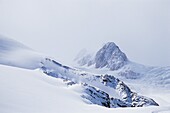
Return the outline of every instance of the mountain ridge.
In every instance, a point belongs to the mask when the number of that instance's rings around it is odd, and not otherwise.
[[[143,96],[139,95],[135,92],[131,91],[129,87],[120,80],[112,75],[106,75],[108,74],[100,75],[94,74],[83,71],[78,69],[63,65],[50,58],[40,54],[35,54],[36,52],[32,50],[25,48],[25,46],[18,46],[16,45],[20,45],[17,41],[11,41],[10,39],[4,39],[4,41],[0,42],[2,46],[4,43],[2,42],[6,41],[5,46],[7,47],[11,45],[12,49],[6,50],[3,54],[7,55],[6,60],[2,59],[0,59],[0,63],[6,65],[13,66],[21,68],[30,69],[39,69],[44,73],[52,77],[62,79],[67,85],[72,86],[75,84],[79,84],[82,89],[83,87],[83,92],[82,98],[87,100],[91,102],[91,103],[110,108],[121,107],[137,107],[152,106],[156,106],[160,105],[153,100],[153,99]],[[117,49],[119,49],[113,44],[108,44],[108,47],[113,46]],[[0,57],[4,58],[3,57],[3,55],[0,55]],[[30,53],[26,54],[28,50],[29,52]],[[26,63],[30,61],[32,63]],[[25,61],[26,59],[28,61],[26,62]],[[30,67],[34,67],[35,68],[30,68]],[[11,56],[12,53],[12,58]],[[10,61],[11,63],[8,62]]]
[[[147,66],[133,62],[124,54],[114,42],[108,42],[97,51],[96,50],[95,55],[92,56],[94,57],[86,57],[86,55],[80,56],[74,61],[77,63],[76,67],[81,67],[87,71],[89,71],[93,72],[93,70],[95,70],[94,72],[106,73],[113,74],[117,77],[120,78],[122,77],[126,79],[135,79],[140,80],[139,83],[145,82],[143,81],[147,82],[154,86],[155,85],[157,85],[163,87],[169,87],[170,85],[170,68],[169,66],[165,67]],[[109,57],[106,60],[105,56]],[[85,53],[89,56],[88,52]],[[100,66],[98,66],[96,68],[96,64]],[[93,62],[91,63],[88,62]],[[104,61],[104,66],[103,64]],[[99,59],[98,57],[99,55]],[[142,80],[143,80],[142,82],[141,81]]]

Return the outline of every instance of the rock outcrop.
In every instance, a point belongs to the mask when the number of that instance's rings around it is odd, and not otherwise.
[[[96,75],[79,70],[74,69],[67,66],[65,66],[55,61],[48,58],[45,59],[45,60],[41,62],[41,70],[46,74],[53,77],[63,79],[63,81],[65,81],[67,85],[71,86],[77,84],[81,84],[83,91],[82,97],[85,99],[86,99],[92,103],[110,108],[121,107],[140,107],[153,105],[154,106],[158,106],[158,105],[154,100],[144,96],[141,96],[131,90],[124,82],[113,76],[107,74],[103,75]],[[117,92],[120,98],[116,98],[112,95],[111,95],[104,89]]]

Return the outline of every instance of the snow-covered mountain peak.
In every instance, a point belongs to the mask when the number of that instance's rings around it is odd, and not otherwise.
[[[102,47],[107,49],[108,48],[112,49],[117,48],[119,47],[113,42],[107,42],[107,43]]]
[[[111,70],[116,70],[120,68],[125,65],[126,61],[128,60],[126,56],[119,48],[114,42],[109,42],[105,44],[96,54],[95,59],[95,64],[96,62],[95,67],[97,68],[101,68],[105,67],[105,66]]]
[[[97,51],[95,56],[94,57],[90,57],[90,55],[88,55],[85,57],[83,56],[77,60],[78,64],[82,64],[80,66],[84,65],[81,68],[85,69],[86,71],[103,73],[104,74],[109,74],[113,75],[113,73],[116,77],[125,79],[139,79],[137,80],[141,82],[139,83],[148,83],[154,87],[155,85],[163,87],[167,87],[166,88],[170,86],[170,81],[169,83],[170,77],[170,68],[168,67],[161,67],[151,66],[147,66],[133,62],[129,59],[127,57],[119,48],[114,42],[108,42],[101,48]]]
[[[109,42],[105,44],[102,48],[97,51],[95,55],[87,54],[82,56],[77,59],[77,63],[82,66],[86,65],[89,66],[94,65],[96,69],[97,68],[101,68],[105,67],[110,69],[111,70],[117,70],[124,66],[128,60],[127,56],[124,54],[114,42]]]

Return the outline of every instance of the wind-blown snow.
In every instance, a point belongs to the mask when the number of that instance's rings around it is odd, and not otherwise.
[[[39,62],[43,59],[43,55],[39,53],[38,53],[22,44],[14,40],[4,37],[0,35],[0,64],[2,64],[12,66],[24,68],[31,69],[35,69],[39,67]]]

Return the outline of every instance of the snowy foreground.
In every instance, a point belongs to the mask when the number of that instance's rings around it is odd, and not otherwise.
[[[74,86],[75,87],[69,87],[62,82],[62,80],[47,76],[44,74],[39,70],[29,70],[12,67],[4,66],[1,65],[0,68],[0,87],[1,91],[0,96],[0,112],[3,113],[54,113],[58,112],[67,113],[71,112],[76,113],[87,113],[85,112],[94,113],[104,113],[102,112],[110,113],[114,112],[119,113],[156,113],[160,111],[162,113],[169,113],[170,107],[170,92],[166,91],[157,91],[157,89],[153,89],[152,92],[145,90],[141,93],[147,93],[144,95],[147,95],[154,98],[154,99],[161,105],[157,107],[153,107],[131,108],[109,108],[101,107],[97,105],[90,105],[83,102],[78,92],[79,91],[78,87]],[[163,112],[163,111],[167,111],[168,112]]]
[[[156,82],[159,86],[152,85],[146,80],[146,76],[144,79],[128,79],[121,77],[119,78],[126,83],[123,83],[123,91],[120,86],[121,81],[112,77],[108,79],[114,80],[116,82],[110,82],[116,84],[112,84],[101,77],[95,76],[94,72],[98,73],[99,76],[101,70],[102,74],[107,72],[114,75],[114,72],[110,72],[102,70],[98,69],[88,70],[90,69],[76,69],[64,66],[52,60],[47,58],[47,56],[40,54],[25,46],[13,40],[4,37],[2,38],[0,37],[0,91],[0,113],[56,113],[60,112],[67,113],[81,113],[85,112],[96,113],[101,113],[105,112],[108,113],[112,112],[119,113],[170,113],[170,89],[167,87],[162,87]],[[112,102],[114,103],[108,105],[114,108],[106,108],[108,107],[104,102],[108,100],[107,95],[114,97]],[[139,100],[132,101],[130,96],[127,96],[130,94],[138,94],[132,98],[138,99],[136,98],[143,99],[138,101]],[[161,77],[160,82],[166,81],[165,86],[169,86],[168,79],[164,81]],[[169,77],[169,67],[167,72],[165,79]],[[159,77],[155,77],[149,80],[155,80],[159,79]],[[160,106],[149,106],[152,105],[156,105],[156,101]],[[152,73],[158,73],[156,68]],[[98,94],[95,95],[90,95],[94,92]],[[136,107],[137,105],[143,106],[145,107]],[[126,108],[122,108],[122,106],[126,106]],[[127,107],[132,105],[134,107]]]

